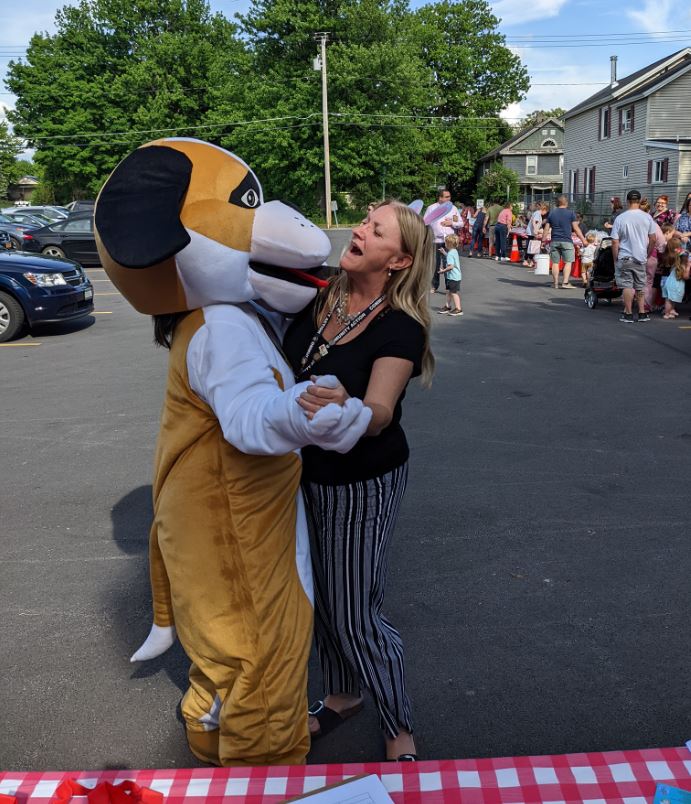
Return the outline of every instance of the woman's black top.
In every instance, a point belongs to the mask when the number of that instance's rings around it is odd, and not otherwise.
[[[315,364],[307,375],[298,377],[299,382],[313,375],[335,374],[350,396],[364,399],[375,359],[394,356],[413,362],[413,377],[420,374],[424,347],[425,335],[423,326],[402,311],[386,308],[374,318],[362,332],[349,342],[331,347],[327,355]],[[405,395],[405,388],[396,403],[391,423],[377,436],[363,436],[350,452],[343,454],[310,445],[302,449],[303,479],[324,485],[340,485],[370,479],[384,474],[403,464],[408,459],[409,451],[404,432],[400,425],[402,401]],[[295,372],[300,370],[300,363],[317,330],[314,320],[314,302],[293,321],[284,338],[284,350]],[[314,349],[325,341],[321,337]]]

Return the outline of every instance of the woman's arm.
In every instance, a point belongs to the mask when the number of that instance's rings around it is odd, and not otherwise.
[[[364,435],[376,436],[390,424],[398,400],[413,372],[413,362],[402,358],[392,357],[382,357],[374,361],[367,389],[363,402],[372,412],[372,418]],[[298,401],[310,419],[323,407],[331,403],[342,405],[350,398],[344,387],[340,385],[336,388],[325,388],[311,384],[301,395]]]

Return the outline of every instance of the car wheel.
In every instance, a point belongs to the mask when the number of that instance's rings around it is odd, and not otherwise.
[[[0,343],[8,341],[15,337],[23,327],[25,319],[24,311],[19,303],[11,296],[0,291]]]
[[[14,237],[10,235],[10,240],[12,244],[12,248],[16,250],[21,250],[22,245],[20,241]]]
[[[42,249],[42,253],[46,256],[58,258],[63,259],[65,258],[65,254],[63,250],[57,246],[51,245]]]

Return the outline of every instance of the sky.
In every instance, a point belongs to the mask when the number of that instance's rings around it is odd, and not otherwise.
[[[531,88],[524,99],[504,110],[503,116],[513,123],[531,111],[557,107],[570,108],[605,86],[610,80],[610,55],[618,55],[618,77],[623,77],[648,64],[691,44],[691,5],[685,0],[562,0],[489,0],[493,11],[500,20],[499,30],[506,36],[507,45],[519,55],[530,73]],[[53,32],[55,12],[71,0],[23,0],[16,2],[3,1],[0,6],[0,75],[4,77],[9,59],[19,57],[36,30]],[[229,17],[247,10],[251,0],[210,0],[211,9]],[[0,116],[6,107],[12,107],[14,99],[4,85],[0,88]],[[424,5],[424,0],[409,0],[414,8]]]

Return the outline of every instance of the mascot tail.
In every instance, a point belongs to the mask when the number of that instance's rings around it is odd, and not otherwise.
[[[130,658],[130,662],[146,661],[158,657],[172,646],[176,638],[170,591],[169,581],[158,542],[157,528],[154,522],[151,531],[149,545],[149,555],[154,621],[149,634],[144,642]]]

